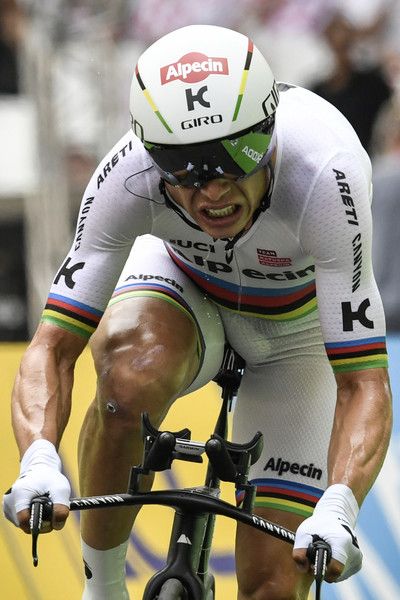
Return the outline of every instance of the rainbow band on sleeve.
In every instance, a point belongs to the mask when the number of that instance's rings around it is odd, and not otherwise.
[[[41,321],[51,323],[87,339],[90,337],[95,330],[101,318],[103,312],[87,305],[73,300],[64,296],[51,293],[48,298],[45,308],[42,314]]]
[[[245,63],[240,85],[238,98],[236,104],[232,121],[236,121],[241,105],[247,83],[248,75],[253,54],[254,46],[252,40],[248,39],[248,48]]]
[[[166,247],[173,261],[194,282],[207,293],[208,297],[220,306],[241,314],[278,321],[289,321],[304,317],[317,309],[315,281],[299,285],[281,289],[258,288],[241,286],[221,280],[186,264],[167,246]]]
[[[334,372],[340,372],[373,368],[388,366],[388,358],[385,337],[372,337],[362,339],[339,342],[333,342],[325,344],[327,355]]]
[[[250,482],[257,488],[254,506],[259,507],[277,509],[288,512],[291,512],[307,518],[312,514],[316,504],[323,494],[324,490],[300,483],[283,480],[271,479],[255,479]],[[235,498],[239,506],[243,499],[244,492],[239,492]]]

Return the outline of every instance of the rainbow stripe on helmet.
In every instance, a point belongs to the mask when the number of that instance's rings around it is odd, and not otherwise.
[[[172,133],[173,131],[168,124],[158,109],[158,108],[152,98],[150,93],[146,87],[141,77],[137,65],[135,69],[135,74],[139,85],[146,99],[153,111],[156,115],[162,124],[169,133]]]

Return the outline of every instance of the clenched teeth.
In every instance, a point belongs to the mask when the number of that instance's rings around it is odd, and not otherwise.
[[[214,217],[223,217],[228,216],[234,213],[235,211],[235,205],[229,205],[229,206],[219,209],[212,209],[208,208],[204,210],[209,216]]]

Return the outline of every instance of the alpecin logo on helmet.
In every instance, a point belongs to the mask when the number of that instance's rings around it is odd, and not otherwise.
[[[160,68],[161,83],[163,85],[172,81],[180,80],[186,83],[196,83],[205,79],[210,75],[214,74],[225,75],[229,74],[228,62],[227,58],[217,57],[210,57],[198,52],[192,52],[183,56],[176,62]]]

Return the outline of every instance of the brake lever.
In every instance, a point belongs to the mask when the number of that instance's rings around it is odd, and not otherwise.
[[[41,496],[33,498],[30,507],[30,520],[29,522],[32,539],[32,558],[34,567],[38,567],[38,553],[37,549],[38,539],[44,521],[52,521],[52,515],[53,505],[48,496]]]
[[[314,575],[316,583],[316,600],[320,600],[321,594],[321,588],[326,572],[327,568],[332,556],[331,548],[328,543],[317,535],[312,535],[313,542],[309,544],[307,551],[307,558],[313,566]]]

